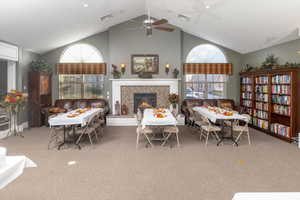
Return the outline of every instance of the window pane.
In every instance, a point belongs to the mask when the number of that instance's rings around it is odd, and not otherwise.
[[[87,99],[99,98],[103,95],[104,83],[104,76],[102,75],[85,75],[83,76],[84,90],[84,98]]]
[[[60,99],[80,99],[81,97],[81,91],[82,75],[59,75],[59,95]]]
[[[206,91],[205,83],[200,83],[194,82],[196,83],[188,83],[186,84],[185,97],[188,98],[197,99],[201,98],[205,98],[205,89]]]
[[[204,74],[201,74],[197,75],[186,75],[186,82],[205,82],[205,75]]]
[[[224,92],[225,88],[225,83],[208,83],[208,99],[217,99],[224,98],[225,90]]]
[[[207,77],[207,81],[210,82],[225,82],[227,81],[227,77],[229,76],[222,74],[208,74]]]
[[[186,62],[189,63],[226,63],[227,61],[225,56],[221,50],[217,47],[213,45],[207,44],[202,44],[204,45],[200,45],[192,49],[189,53],[186,59]]]

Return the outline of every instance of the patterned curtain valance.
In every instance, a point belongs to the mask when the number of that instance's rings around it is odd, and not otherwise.
[[[233,67],[231,63],[185,63],[183,66],[184,70],[184,74],[230,74],[230,76],[233,72]]]
[[[57,74],[106,74],[106,63],[60,63],[56,65],[56,70]]]

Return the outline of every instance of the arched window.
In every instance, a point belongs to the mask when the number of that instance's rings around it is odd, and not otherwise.
[[[94,47],[90,45],[86,44],[76,44],[67,48],[63,53],[60,59],[60,63],[101,63],[103,62],[103,58],[100,52]]]
[[[226,84],[228,77],[227,75],[219,74],[198,74],[194,75],[185,75],[185,98],[206,99],[218,99],[226,97]],[[223,52],[217,47],[213,45],[209,44],[203,44],[193,48],[188,54],[186,59],[186,63],[227,63],[227,60]]]
[[[104,87],[104,75],[100,74],[59,74],[59,99],[90,99],[99,98],[103,95]],[[67,48],[63,53],[60,58],[60,63],[104,63],[103,58],[101,53],[94,47],[88,44],[76,44]]]
[[[227,60],[223,52],[217,47],[213,45],[209,44],[205,44],[194,47],[191,51],[190,51],[186,59],[186,63],[227,63]]]

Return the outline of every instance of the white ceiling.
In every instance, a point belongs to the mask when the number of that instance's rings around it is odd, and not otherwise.
[[[0,40],[11,42],[38,53],[43,53],[50,50],[67,44],[105,30],[114,25],[142,15],[146,13],[146,7],[150,9],[152,16],[156,18],[167,18],[171,24],[179,27],[185,31],[242,53],[246,53],[264,48],[287,41],[293,40],[299,38],[300,16],[300,0],[152,0],[147,2],[144,0],[8,0],[1,2],[0,11]],[[113,18],[104,22],[100,22],[100,17],[108,14],[114,14]],[[186,21],[178,18],[177,14],[181,14],[190,17],[190,21]],[[87,9],[83,5],[84,3],[88,4]]]

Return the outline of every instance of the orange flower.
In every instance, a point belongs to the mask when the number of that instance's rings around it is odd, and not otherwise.
[[[4,100],[5,102],[9,102],[10,100],[9,96],[6,96]]]
[[[12,103],[16,103],[17,99],[14,97],[9,97],[9,102]]]

